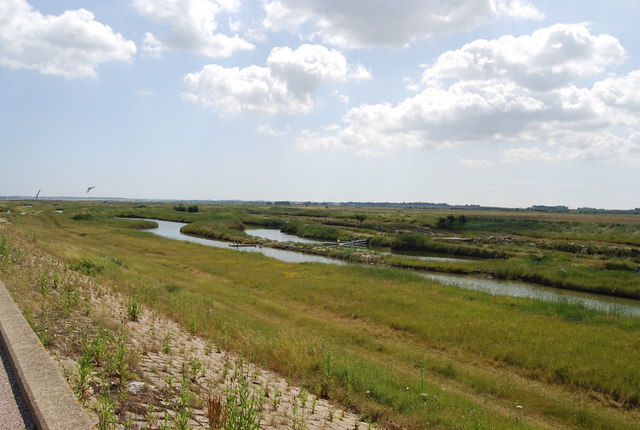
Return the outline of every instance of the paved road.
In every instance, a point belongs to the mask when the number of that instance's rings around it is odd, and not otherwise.
[[[8,365],[8,360],[2,342],[0,342],[0,356],[1,360],[0,367],[0,430],[11,430],[30,429],[34,428],[25,404],[24,404],[14,377]]]

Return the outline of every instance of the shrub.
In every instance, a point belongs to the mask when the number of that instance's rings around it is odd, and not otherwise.
[[[173,294],[178,292],[183,288],[179,286],[174,284],[169,284],[164,286],[164,289],[168,292]]]
[[[90,260],[86,259],[81,259],[76,262],[68,266],[70,269],[84,274],[86,275],[93,276],[100,273],[104,270],[104,266],[98,264]]]
[[[89,220],[93,219],[93,215],[92,215],[88,213],[79,213],[72,216],[73,221],[74,220]]]
[[[446,217],[439,217],[436,222],[436,226],[439,228],[449,229],[453,228],[457,225],[461,225],[466,224],[467,220],[466,215],[461,215],[457,217],[451,214]]]

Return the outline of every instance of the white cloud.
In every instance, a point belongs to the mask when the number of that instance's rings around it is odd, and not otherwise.
[[[537,19],[544,19],[544,14],[539,10],[529,1],[515,0],[492,0],[491,2],[493,11],[497,14],[516,18]]]
[[[636,70],[625,76],[608,78],[595,84],[593,90],[594,94],[610,106],[614,106],[618,108],[623,109],[631,113],[636,113],[640,112],[640,70]]]
[[[349,104],[350,102],[350,98],[348,95],[342,94],[339,91],[335,90],[332,93],[332,95],[341,101],[341,102],[345,104]]]
[[[262,25],[269,30],[286,30],[294,33],[310,23],[314,31],[308,37],[318,36],[326,43],[345,48],[356,48],[372,46],[404,46],[418,39],[429,39],[475,28],[495,15],[522,18],[539,18],[543,16],[531,3],[519,0],[461,0],[456,2],[436,0],[406,0],[399,2],[384,0],[371,0],[364,2],[337,0],[270,0],[265,3],[266,17]]]
[[[601,73],[609,66],[621,63],[626,57],[625,51],[617,39],[609,35],[592,35],[585,24],[557,24],[550,27],[537,30],[533,34],[518,37],[504,36],[495,40],[477,40],[466,45],[458,50],[446,52],[439,57],[433,66],[426,69],[423,74],[423,82],[428,85],[440,85],[443,80],[450,79],[468,80],[473,79],[494,79],[499,78],[513,81],[526,88],[542,91],[561,87],[582,78]]]
[[[284,135],[288,132],[286,130],[282,130],[276,129],[268,125],[262,125],[258,127],[257,127],[256,131],[261,134],[267,135],[268,136],[279,137]]]
[[[238,50],[247,50],[255,48],[252,44],[237,36],[229,36],[218,32],[217,16],[222,12],[235,13],[239,6],[239,2],[231,0],[185,0],[181,1],[169,0],[133,0],[133,6],[140,14],[157,23],[171,27],[169,34],[159,36],[146,32],[142,50],[149,55],[157,57],[161,55],[164,50],[169,49],[190,51],[211,57],[228,57]]]
[[[3,0],[0,4],[0,65],[8,68],[36,70],[43,74],[59,75],[68,78],[95,77],[97,65],[112,61],[125,61],[130,62],[136,51],[135,43],[124,39],[122,35],[113,31],[110,27],[94,20],[94,14],[84,9],[66,11],[60,15],[44,15],[34,9],[24,0]]]
[[[338,137],[334,136],[322,136],[316,132],[309,130],[303,130],[297,141],[297,145],[300,149],[307,150],[323,149],[340,148],[344,146]]]
[[[292,50],[287,47],[277,47],[272,50],[267,60],[267,67],[251,66],[244,68],[226,68],[219,65],[207,65],[201,71],[188,74],[184,79],[187,89],[185,97],[193,101],[197,101],[207,106],[211,106],[220,113],[239,113],[243,111],[270,113],[282,112],[303,113],[311,111],[314,106],[313,94],[321,83],[327,81],[343,81],[352,78],[352,69],[342,54],[319,45],[301,45],[298,49]],[[361,72],[356,76],[364,76]]]
[[[549,162],[557,162],[579,160],[596,160],[619,161],[636,163],[640,161],[640,132],[634,132],[628,137],[620,136],[607,131],[596,133],[572,132],[565,132],[551,140],[545,150],[535,147],[527,148],[523,147],[513,148],[504,151],[502,162],[507,163],[534,162],[540,161]]]
[[[375,151],[389,151],[397,147],[444,147],[458,144],[482,142],[507,142],[522,146],[505,153],[506,161],[545,160],[622,159],[635,152],[637,146],[628,139],[640,124],[640,97],[637,90],[640,86],[640,71],[634,71],[624,76],[610,76],[588,87],[579,86],[583,80],[605,73],[608,67],[619,64],[627,54],[616,39],[608,35],[592,35],[585,24],[552,26],[518,38],[509,36],[494,40],[475,41],[458,50],[443,53],[424,73],[422,91],[394,105],[388,104],[362,105],[351,109],[344,115],[342,127],[334,132],[302,136],[297,143],[304,148],[349,147],[359,154],[366,148]],[[553,150],[547,151],[524,146],[547,141]]]
[[[479,159],[461,159],[460,162],[463,166],[470,167],[485,167],[492,166],[493,162],[489,160]]]

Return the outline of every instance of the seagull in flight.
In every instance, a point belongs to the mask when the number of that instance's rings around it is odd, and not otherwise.
[[[88,186],[86,193],[90,193],[88,192],[94,188],[96,187],[94,186],[90,186],[89,188]]]
[[[38,200],[38,197],[41,191],[41,189],[39,189],[35,197],[36,200]]]

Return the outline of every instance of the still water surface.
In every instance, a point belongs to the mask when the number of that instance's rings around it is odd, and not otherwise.
[[[344,265],[348,264],[340,260],[334,259],[291,251],[262,247],[242,247],[238,248],[230,247],[229,242],[201,238],[187,235],[180,232],[180,228],[187,224],[183,223],[151,219],[147,220],[158,223],[158,228],[146,230],[152,233],[168,238],[183,241],[191,242],[214,247],[230,249],[246,252],[253,252],[260,253],[268,257],[274,258],[281,261],[293,263],[316,262],[328,264]]]
[[[532,298],[550,302],[556,302],[582,305],[588,309],[628,316],[640,317],[640,301],[629,299],[610,297],[561,289],[516,281],[481,278],[470,276],[416,272],[421,276],[427,279],[434,280],[446,285],[454,286],[459,288],[485,292],[496,295]]]
[[[522,282],[480,278],[472,276],[415,272],[419,276],[447,285],[465,289],[475,290],[497,295],[532,298],[550,302],[563,302],[573,304],[578,304],[586,308],[608,313],[614,313],[620,315],[640,317],[640,301],[635,300],[610,297],[571,291]],[[180,232],[180,228],[186,224],[182,223],[150,219],[148,220],[158,223],[158,228],[146,230],[166,238],[197,243],[203,245],[236,250],[246,252],[256,252],[281,261],[294,263],[309,262],[318,262],[327,264],[346,265],[351,264],[340,260],[288,251],[263,247],[253,247],[231,248],[228,242],[219,241],[189,236]]]
[[[280,242],[293,242],[298,243],[317,244],[322,242],[316,240],[312,240],[281,232],[280,230],[276,229],[249,229],[245,230],[246,234],[253,236]]]

